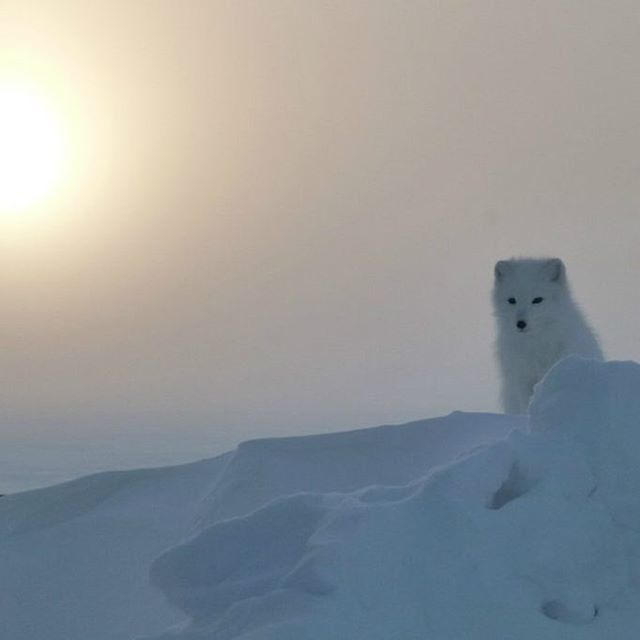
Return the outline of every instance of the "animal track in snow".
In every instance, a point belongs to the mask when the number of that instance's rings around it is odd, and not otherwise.
[[[550,600],[543,603],[541,607],[541,612],[549,619],[570,624],[580,625],[592,623],[598,614],[598,607],[594,605],[583,610],[572,609],[559,600]]]

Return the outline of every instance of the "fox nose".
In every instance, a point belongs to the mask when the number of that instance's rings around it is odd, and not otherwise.
[[[518,329],[522,330],[526,328],[527,324],[524,320],[519,320],[516,325]]]

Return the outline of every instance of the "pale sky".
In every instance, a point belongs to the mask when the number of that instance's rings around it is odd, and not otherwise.
[[[76,156],[70,179],[24,228],[0,220],[2,432],[7,436],[31,429],[65,433],[127,429],[212,432],[231,440],[394,423],[462,410],[497,411],[497,375],[492,352],[493,328],[489,295],[494,261],[514,255],[556,255],[564,258],[575,293],[612,359],[640,359],[638,274],[640,263],[640,6],[637,2],[545,1],[190,1],[83,2],[4,0],[0,9],[0,71],[39,86],[67,121]]]

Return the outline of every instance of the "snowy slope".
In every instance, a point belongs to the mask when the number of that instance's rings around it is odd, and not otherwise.
[[[158,633],[192,616],[200,618],[198,606],[192,603],[203,582],[201,606],[208,611],[216,575],[205,563],[203,576],[177,575],[190,568],[190,552],[185,539],[201,545],[206,558],[219,553],[231,563],[254,562],[241,568],[252,575],[239,578],[235,597],[229,598],[229,582],[221,587],[231,608],[249,592],[249,583],[265,585],[263,561],[283,566],[300,555],[304,556],[308,538],[313,530],[318,505],[373,485],[407,485],[438,465],[444,465],[466,451],[506,435],[513,427],[525,425],[522,420],[495,415],[455,413],[445,418],[328,435],[251,441],[225,456],[192,464],[151,470],[103,473],[41,490],[7,496],[0,501],[0,637],[15,640],[124,640]],[[267,506],[264,530],[257,526],[260,510],[276,498],[283,501],[284,530],[273,535],[273,506]],[[163,556],[154,567],[154,579],[165,590],[170,602],[149,580],[150,567],[157,556]],[[187,549],[185,564],[174,559]],[[205,629],[215,623],[208,619],[198,626]],[[300,505],[290,495],[304,493]],[[217,632],[205,633],[204,637],[219,637]],[[220,534],[224,539],[221,547],[216,541]],[[186,600],[176,594],[183,588]]]
[[[571,358],[554,368],[536,391],[529,420],[496,415],[455,413],[445,418],[328,435],[251,441],[218,458],[176,467],[99,474],[45,489],[13,495],[0,499],[0,637],[15,640],[332,640],[512,640],[636,640],[640,627],[640,365],[627,362],[598,363]]]
[[[7,496],[0,500],[0,637],[15,640],[101,640],[122,639],[164,628],[180,618],[148,584],[148,566],[160,552],[187,535],[197,501],[206,495],[224,467],[224,457],[176,468],[107,473],[91,476],[50,488]]]
[[[311,483],[293,481],[287,495],[250,510],[278,492],[257,492],[261,471],[272,482],[271,470],[263,467],[244,486],[239,473],[224,506],[214,500],[207,505],[191,538],[162,554],[151,568],[152,580],[190,621],[154,638],[158,640],[339,640],[348,638],[374,640],[405,640],[588,639],[635,640],[640,630],[640,366],[633,363],[606,363],[569,359],[552,370],[534,396],[529,433],[514,431],[508,438],[426,474],[411,457],[378,458],[377,451],[386,444],[384,436],[368,454],[353,446],[352,455],[335,459],[345,477],[315,477]],[[238,509],[227,506],[233,495],[244,496]],[[290,477],[298,479],[305,469],[291,466]],[[356,468],[357,483],[343,465]],[[382,482],[376,483],[374,470],[380,468]],[[289,468],[286,454],[279,462]]]

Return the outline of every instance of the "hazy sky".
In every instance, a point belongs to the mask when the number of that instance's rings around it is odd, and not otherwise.
[[[56,197],[41,205],[41,222],[24,229],[0,224],[0,252],[2,429],[7,436],[32,427],[57,432],[118,429],[202,430],[237,440],[252,436],[348,428],[436,415],[454,410],[497,410],[497,383],[492,351],[493,327],[489,296],[494,261],[518,254],[559,255],[566,261],[575,293],[600,335],[609,357],[640,359],[638,274],[640,265],[640,7],[637,2],[545,1],[189,1],[83,2],[4,0],[0,9],[0,72],[24,77],[42,88],[67,120],[76,151],[72,177]]]

